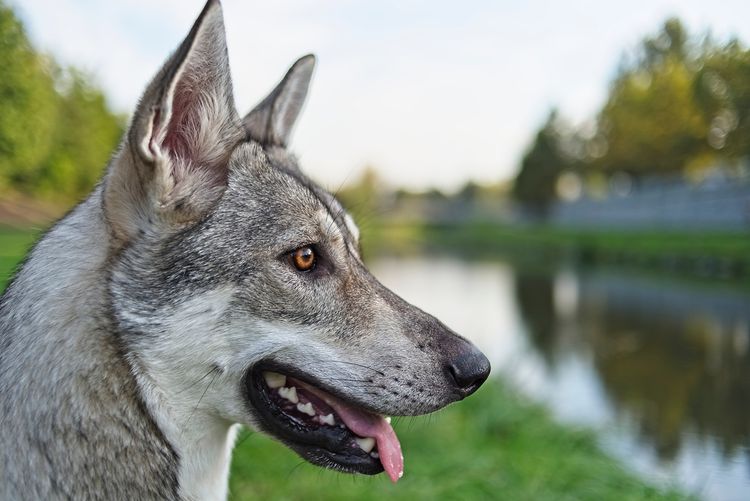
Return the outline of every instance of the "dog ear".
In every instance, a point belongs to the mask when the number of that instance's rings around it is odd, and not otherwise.
[[[296,61],[288,71],[282,80],[276,87],[264,100],[245,116],[243,123],[248,137],[265,145],[287,147],[294,126],[304,104],[315,65],[315,55],[309,54]]]
[[[229,157],[232,151],[245,137],[234,103],[221,7],[217,0],[209,0],[186,38],[152,81],[142,97],[127,133],[125,147],[110,167],[105,186],[105,208],[110,207],[108,216],[119,215],[121,230],[128,234],[139,224],[137,220],[158,210],[162,216],[180,220],[193,219],[201,214],[220,197],[226,187]]]

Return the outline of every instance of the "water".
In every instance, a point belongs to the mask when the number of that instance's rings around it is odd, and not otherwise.
[[[679,486],[706,499],[729,500],[750,499],[750,292],[741,288],[701,284],[643,276],[630,272],[558,270],[551,272],[529,272],[506,262],[479,262],[446,257],[397,258],[380,257],[369,264],[378,278],[406,299],[441,318],[447,324],[479,345],[492,361],[495,374],[502,373],[532,397],[546,404],[561,421],[594,427],[602,432],[602,446],[631,468],[657,483]]]

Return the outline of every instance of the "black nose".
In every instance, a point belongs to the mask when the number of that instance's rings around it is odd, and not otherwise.
[[[463,397],[467,396],[475,392],[485,381],[488,377],[491,369],[489,361],[484,354],[472,345],[468,345],[464,350],[447,363],[447,370],[459,391]]]

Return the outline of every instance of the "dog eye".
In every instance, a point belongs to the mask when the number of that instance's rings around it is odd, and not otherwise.
[[[317,256],[312,246],[304,246],[295,250],[290,253],[290,260],[297,270],[304,272],[312,271],[315,267],[317,262]]]

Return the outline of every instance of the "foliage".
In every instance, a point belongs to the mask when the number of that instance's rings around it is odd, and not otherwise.
[[[75,70],[69,70],[62,83],[63,89],[59,97],[54,142],[47,159],[42,165],[38,181],[34,183],[40,192],[48,195],[58,192],[79,196],[88,192],[100,176],[102,169],[123,131],[122,120],[110,112],[103,93],[89,82],[85,75]]]
[[[61,69],[51,59],[36,52],[30,43],[22,25],[8,6],[0,0],[0,65],[3,69],[3,77],[0,81],[0,191],[16,191],[24,194],[68,201],[78,198],[88,192],[100,175],[107,160],[123,131],[124,120],[110,110],[102,93],[85,74],[73,68]]]
[[[549,204],[555,198],[556,182],[558,175],[563,171],[571,166],[571,160],[563,153],[562,138],[563,134],[561,124],[557,112],[553,111],[537,134],[535,139],[529,151],[524,155],[519,173],[514,183],[513,194],[516,199],[524,203],[527,207],[538,215],[544,215]]]
[[[750,51],[736,39],[722,45],[709,36],[701,37],[689,34],[678,19],[668,19],[655,36],[644,38],[633,55],[624,58],[612,83],[606,100],[595,119],[576,130],[559,132],[552,128],[550,120],[541,127],[516,179],[515,198],[535,209],[555,201],[555,179],[567,169],[574,169],[590,180],[590,186],[606,177],[627,175],[634,179],[654,175],[677,175],[719,165],[740,166],[750,155]],[[555,141],[560,149],[573,155],[555,155]]]
[[[734,40],[722,47],[710,47],[703,58],[701,68],[698,72],[694,82],[694,88],[699,108],[706,118],[710,120],[707,140],[712,147],[722,151],[727,158],[738,158],[750,154],[750,50],[745,49],[738,41]]]
[[[620,73],[611,86],[608,99],[598,117],[597,140],[607,148],[602,155],[591,160],[592,167],[611,173],[622,172],[637,176],[645,174],[678,172],[705,154],[709,147],[706,141],[708,126],[707,118],[699,109],[694,89],[697,60],[703,54],[693,54],[689,46],[685,29],[677,19],[669,19],[655,38],[648,38],[642,43],[641,54],[632,65],[621,68]]]
[[[609,173],[622,172],[637,176],[652,173],[679,172],[708,148],[706,141],[707,126],[705,117],[699,110],[692,91],[694,75],[683,62],[668,57],[659,67],[624,74],[613,84],[609,98],[599,116],[599,140],[608,145],[608,151],[601,157],[593,160],[592,166]]]
[[[374,251],[423,252],[431,250],[441,252],[454,252],[473,257],[492,257],[501,255],[526,264],[549,266],[563,262],[584,265],[623,267],[702,279],[746,282],[750,272],[750,238],[746,232],[721,232],[602,229],[568,228],[545,225],[509,225],[477,221],[463,224],[441,223],[407,223],[385,224],[371,229],[378,237],[370,240]]]
[[[356,221],[361,222],[369,221],[377,215],[379,211],[379,203],[383,196],[384,187],[383,182],[379,177],[376,170],[372,166],[367,166],[356,181],[344,187],[340,187],[335,193],[336,197],[340,200],[343,205]]]
[[[53,80],[48,71],[48,61],[34,51],[29,42],[21,24],[16,18],[10,8],[0,2],[0,65],[3,75],[0,79],[0,187],[22,185],[34,178],[40,165],[44,162],[52,142],[51,137],[54,127],[56,97]]]
[[[0,227],[0,294],[1,294],[23,257],[31,247],[33,243],[39,236],[38,231],[31,229],[20,230]]]

